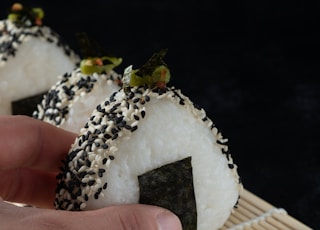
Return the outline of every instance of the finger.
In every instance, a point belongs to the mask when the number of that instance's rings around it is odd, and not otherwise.
[[[101,228],[107,224],[111,224],[111,229],[119,230],[126,229],[156,230],[182,230],[181,222],[176,215],[169,211],[163,208],[148,205],[134,204],[131,205],[126,205],[109,207],[102,209],[96,211],[95,216],[97,221],[100,219],[105,220],[101,224]],[[89,212],[83,212],[83,224],[90,220]],[[91,223],[88,227],[92,227]],[[84,218],[87,217],[87,220]],[[105,214],[108,213],[108,215]]]
[[[0,202],[0,222],[5,226],[11,227],[13,229],[24,229],[43,230],[47,229],[54,230],[69,230],[74,229],[81,230],[85,230],[89,229],[94,230],[108,229],[117,230],[131,229],[148,230],[182,230],[182,229],[179,219],[173,214],[165,209],[153,206],[143,205],[126,205],[109,207],[94,211],[74,212],[39,209],[31,208],[17,208]]]
[[[27,204],[45,208],[54,208],[53,203],[55,195],[56,181],[56,173],[47,173],[42,171],[38,171],[29,169],[16,169],[0,172],[0,195],[3,199],[8,201]]]
[[[0,116],[0,170],[24,167],[29,167],[48,170],[57,170],[58,166],[67,153],[75,139],[76,134],[68,132],[44,122],[25,116]]]

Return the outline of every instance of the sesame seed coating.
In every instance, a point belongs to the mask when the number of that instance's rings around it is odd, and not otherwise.
[[[43,40],[49,43],[55,44],[59,48],[63,49],[64,53],[68,56],[75,62],[79,62],[79,57],[74,52],[68,45],[64,43],[60,36],[54,31],[50,28],[46,26],[25,26],[17,27],[15,23],[10,20],[6,19],[0,21],[0,67],[3,67],[8,60],[15,57],[15,56],[18,51],[19,45],[26,41],[32,37],[38,38]]]
[[[33,117],[44,121],[52,124],[58,126],[62,125],[68,117],[70,109],[74,102],[78,100],[80,97],[84,97],[90,93],[97,84],[98,88],[102,82],[105,82],[108,86],[114,83],[120,86],[121,84],[121,75],[120,75],[113,71],[111,71],[108,73],[104,73],[100,74],[94,73],[90,75],[83,74],[80,70],[80,68],[75,68],[72,72],[59,76],[58,82],[53,86],[51,88],[44,97],[41,103],[37,106],[37,110],[33,112]],[[97,111],[104,112],[98,104]]]
[[[178,105],[192,113],[197,120],[206,124],[216,138],[217,145],[221,148],[228,161],[227,166],[232,172],[234,177],[238,179],[239,187],[241,183],[237,172],[237,168],[232,159],[227,144],[227,139],[224,139],[222,135],[207,116],[204,110],[193,104],[180,90],[173,87],[151,89],[145,86],[131,87],[129,92],[122,89],[116,92],[106,101],[97,106],[88,122],[81,130],[70,151],[58,176],[58,183],[56,193],[56,198],[54,204],[57,209],[81,211],[91,199],[98,199],[104,196],[103,191],[108,189],[108,181],[103,180],[104,175],[108,172],[108,167],[116,157],[122,157],[117,155],[118,146],[122,138],[127,138],[139,129],[139,123],[143,122],[144,118],[148,116],[147,103],[153,100],[167,100]],[[85,162],[90,161],[90,164]]]

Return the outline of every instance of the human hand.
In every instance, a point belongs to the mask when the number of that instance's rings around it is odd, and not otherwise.
[[[60,162],[65,156],[77,135],[55,127],[44,122],[23,116],[0,116],[0,196],[5,200],[14,202],[25,203],[35,206],[39,208],[27,207],[18,207],[9,203],[0,200],[0,217],[1,229],[29,229],[56,230],[88,229],[93,230],[97,229],[118,230],[130,229],[149,230],[180,230],[182,229],[179,219],[169,211],[159,207],[137,204],[113,206],[97,210],[76,212],[53,210],[53,201],[55,196],[56,178]]]

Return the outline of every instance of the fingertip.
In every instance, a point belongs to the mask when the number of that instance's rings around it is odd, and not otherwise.
[[[182,230],[182,228],[181,223],[179,219],[176,215],[169,211],[161,211],[156,217],[156,218],[158,225],[158,230]]]

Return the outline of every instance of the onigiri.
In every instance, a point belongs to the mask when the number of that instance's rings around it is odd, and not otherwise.
[[[123,58],[105,56],[103,57],[98,57],[84,58],[81,62],[80,66],[72,71],[59,76],[57,81],[44,96],[41,102],[37,105],[37,109],[33,113],[33,117],[72,132],[79,133],[80,129],[86,123],[97,104],[101,103],[105,98],[109,96],[114,92],[120,89],[122,84],[122,76],[112,69],[121,64]]]
[[[76,67],[80,61],[79,57],[62,39],[56,32],[49,27],[43,25],[42,20],[44,16],[44,11],[40,8],[28,8],[18,3],[14,3],[11,9],[8,18],[0,21],[0,115],[5,114],[18,114],[31,115],[35,108],[37,103],[41,100],[43,93],[47,92],[52,85],[57,82],[57,76]],[[26,109],[29,103],[31,108]],[[32,99],[30,104],[28,98]]]
[[[196,229],[200,230],[217,229],[223,225],[237,204],[242,186],[235,164],[228,148],[227,141],[203,109],[198,107],[178,89],[173,86],[166,86],[170,79],[170,71],[162,59],[165,52],[159,52],[151,57],[148,62],[136,71],[130,67],[125,70],[123,78],[123,87],[97,105],[90,118],[81,130],[71,148],[57,177],[58,181],[55,203],[57,209],[78,211],[96,209],[111,205],[135,203],[144,203],[162,206],[171,210],[177,214],[182,221],[183,229]]]

